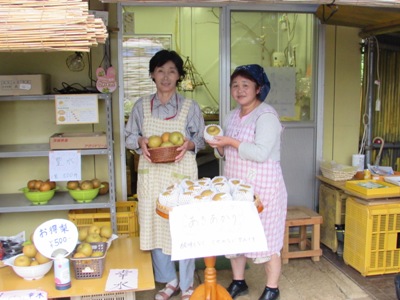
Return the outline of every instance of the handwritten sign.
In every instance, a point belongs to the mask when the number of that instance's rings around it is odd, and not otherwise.
[[[79,150],[67,150],[63,151],[50,151],[49,156],[49,177],[51,181],[60,181],[81,180],[81,154]]]
[[[0,299],[9,300],[15,299],[16,300],[31,300],[33,299],[44,300],[48,299],[47,292],[39,290],[15,290],[13,291],[1,291],[0,294]]]
[[[74,124],[86,124],[99,123],[98,102],[98,96],[89,94],[70,94],[66,95],[55,95],[56,123],[57,125]]]
[[[169,216],[172,242],[172,260],[178,260],[192,258],[222,255],[263,251],[268,249],[266,240],[260,219],[256,208],[253,203],[244,201],[220,201],[216,202],[206,202],[174,207]]]
[[[110,292],[116,292],[128,290],[132,290],[137,289],[138,285],[138,269],[111,269],[107,279],[105,291]]]
[[[34,243],[38,251],[48,258],[54,258],[59,255],[65,257],[73,251],[78,241],[78,230],[75,224],[68,220],[64,219],[53,219],[43,223],[37,227],[34,233],[33,238]]]

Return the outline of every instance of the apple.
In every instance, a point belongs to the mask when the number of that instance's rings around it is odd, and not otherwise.
[[[153,135],[148,138],[148,147],[150,148],[154,148],[158,147],[162,144],[162,140],[160,136],[154,135]]]
[[[113,232],[112,233],[112,229],[111,226],[107,225],[103,225],[100,229],[100,236],[102,237],[109,238],[111,237]]]
[[[185,139],[182,133],[177,131],[175,131],[170,134],[169,141],[175,145],[178,146],[182,145],[184,143]]]
[[[86,239],[85,241],[88,243],[94,243],[101,242],[102,240],[102,236],[101,238],[100,234],[96,233],[89,233],[89,234]]]
[[[35,254],[35,259],[39,264],[43,264],[48,262],[51,260],[45,256],[38,251],[36,255]]]
[[[14,261],[14,266],[18,266],[23,267],[30,266],[31,262],[31,258],[23,254],[18,256],[17,256]]]
[[[76,250],[76,252],[81,253],[87,257],[90,257],[92,255],[93,251],[91,244],[87,242],[81,242],[83,243],[79,244]]]
[[[91,234],[93,233],[100,234],[100,227],[94,224],[92,224],[88,229],[88,233]]]
[[[30,258],[34,258],[36,256],[37,252],[37,250],[34,244],[32,243],[30,244],[28,244],[24,246],[23,247],[22,251],[24,255],[28,256]]]

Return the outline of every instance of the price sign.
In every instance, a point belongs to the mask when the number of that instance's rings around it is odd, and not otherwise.
[[[53,219],[39,225],[35,231],[33,236],[33,240],[36,247],[40,253],[49,258],[53,259],[57,256],[61,256],[65,257],[71,253],[75,248],[78,241],[78,230],[75,224],[68,220],[62,219]]]
[[[64,181],[81,180],[81,154],[79,150],[68,150],[64,151],[50,151],[49,156],[49,177],[51,181]]]

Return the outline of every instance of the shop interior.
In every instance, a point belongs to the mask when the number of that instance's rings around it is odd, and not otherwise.
[[[221,7],[156,5],[102,3],[90,0],[90,9],[108,12],[108,40],[87,51],[0,51],[0,75],[31,73],[50,74],[51,93],[92,91],[96,85],[95,70],[99,67],[115,67],[119,86],[112,94],[113,156],[115,172],[113,198],[118,201],[135,199],[138,156],[125,148],[123,140],[123,128],[135,101],[141,96],[153,92],[154,88],[148,74],[148,61],[155,52],[162,48],[175,50],[183,57],[188,75],[180,87],[180,93],[196,100],[200,105],[207,124],[222,124],[227,112],[233,107],[227,82],[228,74],[238,65],[254,62],[261,64],[281,88],[267,100],[278,109],[286,131],[283,142],[285,146],[283,169],[288,182],[290,204],[307,206],[317,211],[321,209],[321,198],[329,200],[324,212],[325,227],[321,227],[321,246],[324,256],[364,292],[362,299],[395,299],[394,279],[399,270],[399,245],[393,246],[394,236],[399,236],[399,229],[386,227],[375,237],[392,246],[378,244],[377,264],[387,264],[366,271],[358,257],[347,257],[345,264],[342,253],[338,253],[340,242],[334,225],[345,222],[343,186],[317,179],[315,175],[321,175],[319,165],[321,161],[333,161],[345,165],[352,165],[352,154],[365,153],[365,164],[390,167],[395,171],[400,171],[400,133],[397,125],[400,112],[398,81],[400,35],[399,24],[400,7],[353,6],[334,3],[299,9],[286,6],[269,9],[257,6],[250,10],[241,6],[229,9],[228,23],[226,12]],[[71,130],[66,126],[59,126],[53,121],[54,107],[45,101],[38,99],[26,105],[0,100],[0,127],[7,129],[0,136],[0,145],[27,143],[31,144],[47,142],[52,133]],[[13,194],[30,179],[48,177],[48,157],[8,157],[0,162],[0,194]],[[82,166],[84,177],[106,179],[110,169],[107,158],[86,156]],[[207,147],[198,154],[199,177],[214,177],[220,173],[221,164]],[[27,226],[20,221],[21,212],[12,211],[0,214],[0,235],[11,235]],[[100,123],[76,125],[71,131],[107,131],[107,104],[100,103]],[[37,224],[50,218],[67,218],[68,210],[29,212],[28,224]],[[386,219],[384,214],[375,225],[400,222],[400,213],[391,201],[387,206],[395,211]],[[84,62],[84,66],[72,67],[69,60],[76,57]],[[149,294],[136,294],[137,299],[148,299]],[[304,265],[290,262],[286,267],[288,273],[291,264],[300,268]],[[289,288],[292,282],[289,276],[284,284]],[[223,283],[230,281],[228,277],[218,277]],[[354,296],[347,294],[345,299],[361,299]],[[204,274],[200,270],[198,277],[201,283]],[[227,24],[221,32],[221,19]],[[23,125],[34,119],[33,125]],[[367,252],[363,258],[372,259]],[[302,160],[297,155],[300,148]]]

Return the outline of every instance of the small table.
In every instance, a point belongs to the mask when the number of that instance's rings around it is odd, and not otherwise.
[[[70,264],[71,278],[71,288],[66,290],[59,290],[55,289],[54,276],[54,268],[42,278],[38,280],[28,281],[23,279],[16,274],[11,267],[5,267],[0,269],[0,291],[36,289],[45,290],[48,294],[48,298],[53,298],[74,297],[103,294],[109,292],[105,292],[106,283],[110,269],[138,269],[138,289],[129,291],[131,292],[155,289],[155,284],[152,266],[151,256],[150,252],[141,251],[139,247],[139,237],[120,237],[114,240],[106,256],[105,267],[102,278],[79,280],[75,279],[73,267]],[[130,292],[128,291],[120,291],[123,292]]]

